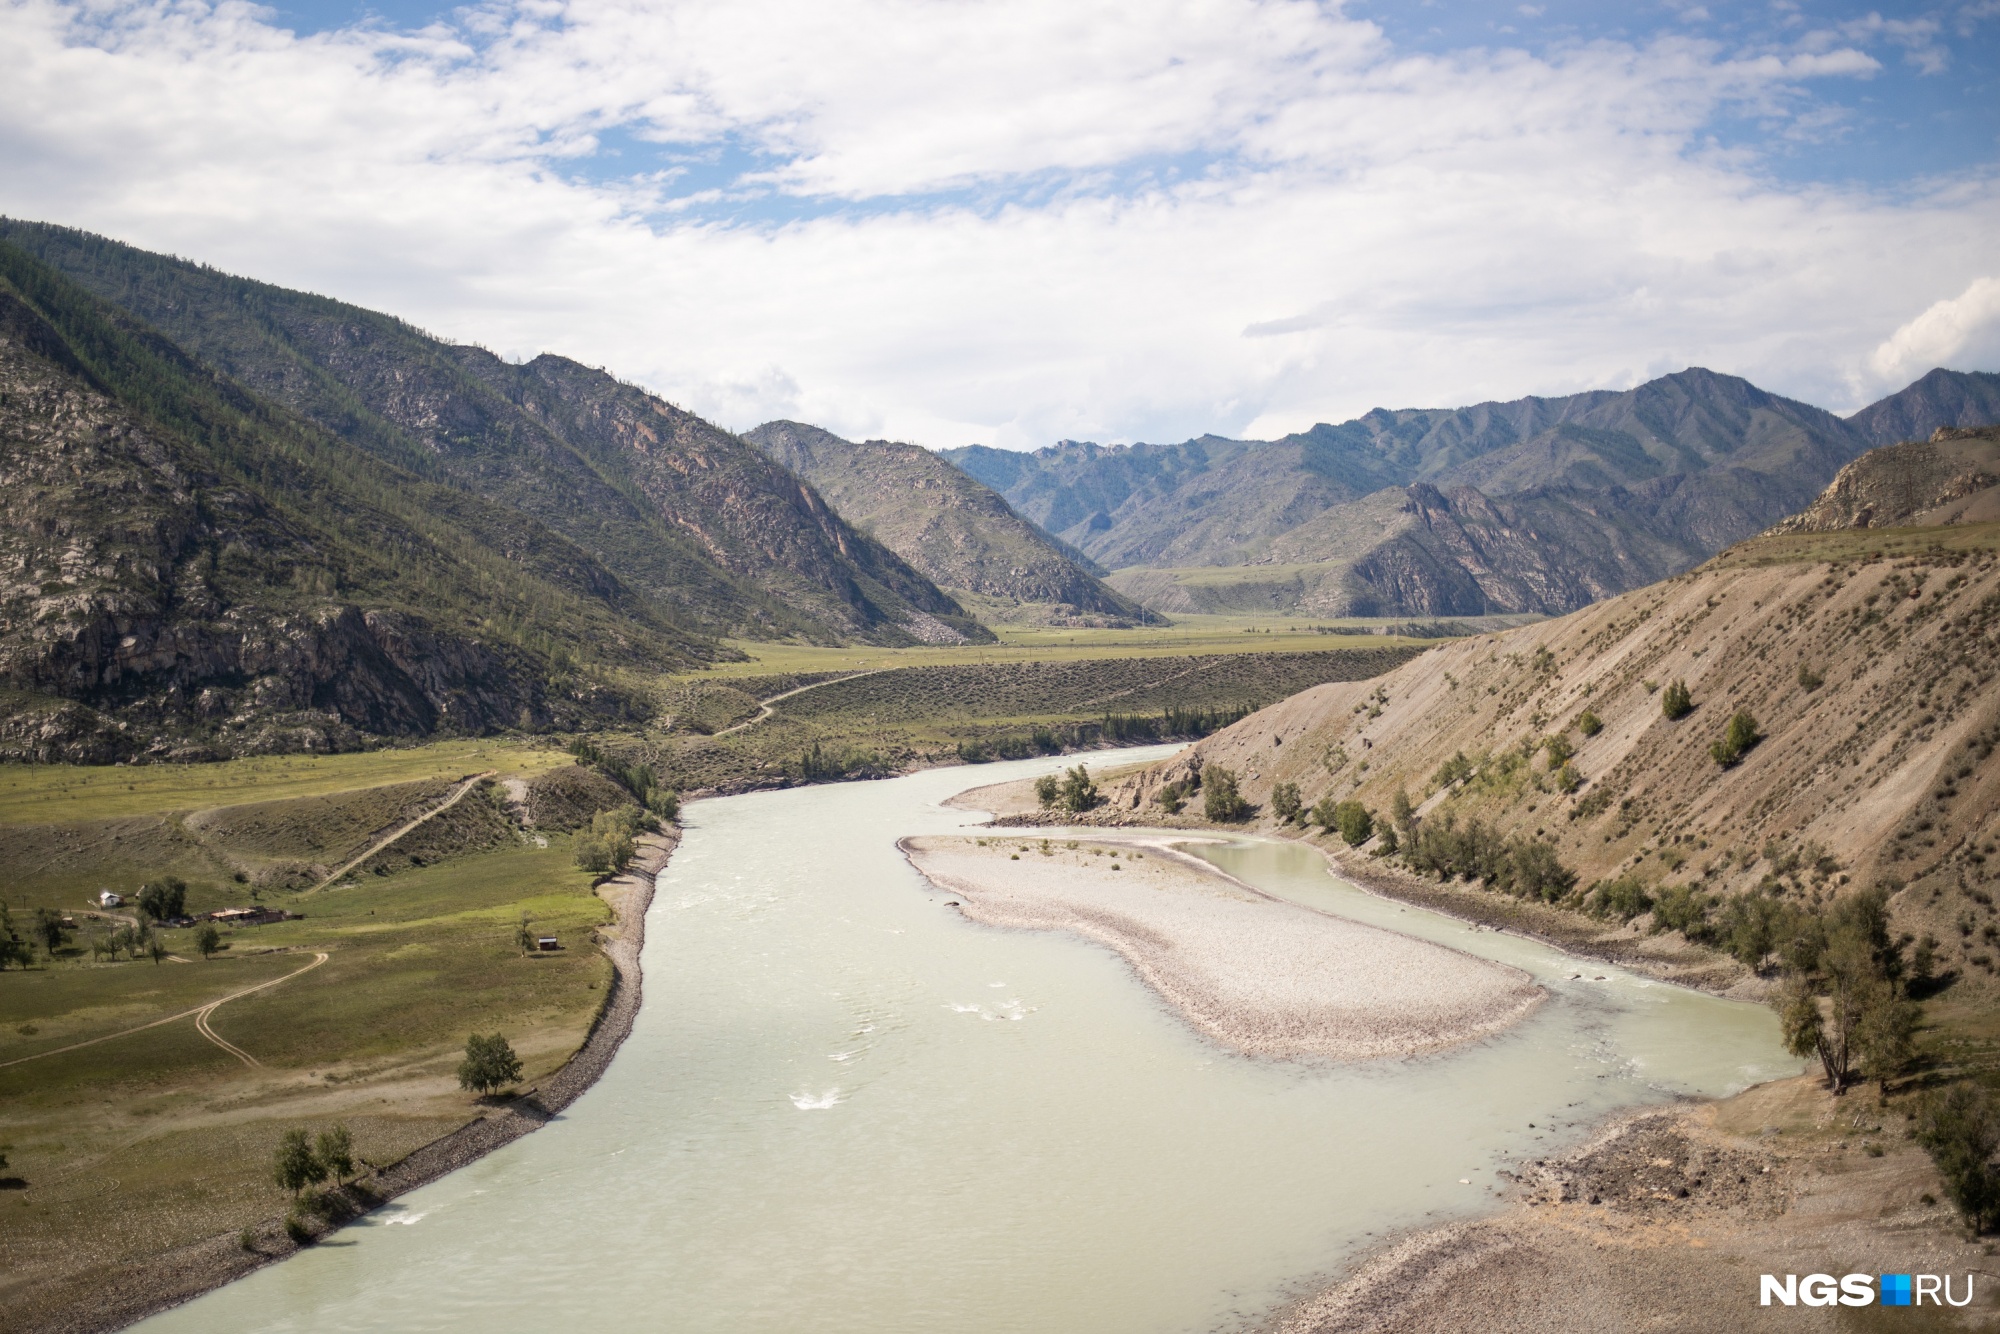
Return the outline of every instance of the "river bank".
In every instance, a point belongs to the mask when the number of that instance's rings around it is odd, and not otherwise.
[[[490,1108],[460,1127],[371,1172],[333,1197],[332,1221],[312,1220],[317,1242],[346,1222],[469,1164],[540,1127],[582,1095],[601,1076],[631,1030],[642,1000],[641,950],[656,876],[667,866],[680,837],[678,829],[642,837],[631,868],[596,887],[615,914],[615,925],[596,942],[614,969],[605,998],[582,1045],[558,1070],[527,1092]],[[24,1334],[103,1334],[179,1305],[302,1250],[287,1233],[284,1216],[278,1214],[248,1229],[250,1246],[241,1232],[213,1236],[162,1254],[146,1266],[94,1288],[91,1295],[46,1319],[20,1327]]]
[[[1607,1334],[1641,1328],[1695,1334],[1726,1328],[1852,1328],[1838,1308],[1756,1312],[1758,1273],[1923,1272],[1994,1275],[1990,1245],[1965,1237],[1926,1155],[1906,1137],[1914,1096],[1908,1089],[1887,1100],[1865,1088],[1834,1099],[1810,1076],[1769,1081],[1717,1101],[1612,1114],[1570,1153],[1519,1160],[1499,1174],[1505,1206],[1496,1216],[1400,1232],[1304,1289],[1261,1326],[1269,1334],[1451,1334],[1466,1330],[1519,1330],[1531,1334]],[[1562,914],[1471,889],[1425,881],[1350,850],[1331,850],[1290,830],[1254,832],[1318,852],[1333,873],[1379,898],[1425,909],[1670,982],[1737,999],[1760,1000],[1765,987],[1732,965],[1706,965],[1699,952],[1630,933],[1610,937]],[[1027,783],[962,793],[960,806],[997,810],[994,835],[1033,841],[1032,826],[1076,823],[1040,810]],[[1992,1289],[1982,1277],[1981,1297],[1964,1322],[1929,1328],[1993,1328]],[[1231,829],[1182,820],[1188,839],[1230,836]],[[1142,822],[1115,809],[1084,837]]]

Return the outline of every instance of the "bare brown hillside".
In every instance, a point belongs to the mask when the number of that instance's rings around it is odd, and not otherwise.
[[[1381,679],[1320,685],[1253,715],[1173,759],[1108,788],[1108,818],[1161,822],[1160,789],[1212,761],[1235,769],[1266,823],[1274,783],[1295,782],[1308,805],[1330,794],[1384,812],[1403,787],[1426,818],[1482,819],[1509,833],[1548,839],[1583,887],[1629,872],[1653,888],[1689,884],[1721,898],[1761,885],[1799,903],[1825,900],[1845,885],[1888,884],[1899,929],[1938,936],[1940,966],[1990,986],[2000,939],[1993,903],[2000,804],[2000,523],[1935,529],[1804,534],[1751,540],[1686,574],[1552,621],[1439,646]],[[1737,710],[1751,713],[1763,738],[1730,768],[1710,754]],[[1545,746],[1550,736],[1569,743],[1580,787],[1566,795]],[[1677,722],[1663,716],[1662,691],[1684,680],[1695,707]],[[1587,710],[1602,723],[1592,736],[1577,725]],[[1460,755],[1464,777],[1440,772]]]
[[[1773,533],[1978,523],[2000,520],[2000,427],[1941,428],[1929,440],[1905,442],[1872,451],[1845,466],[1813,506],[1773,527]]]

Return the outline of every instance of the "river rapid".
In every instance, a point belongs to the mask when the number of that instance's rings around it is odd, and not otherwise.
[[[147,1334],[297,1331],[712,1331],[718,1334],[1156,1333],[1249,1327],[1393,1230],[1499,1208],[1496,1170],[1573,1144],[1609,1111],[1684,1095],[1717,1095],[1795,1071],[1769,1011],[1678,989],[1364,893],[1333,879],[1308,847],[1243,839],[1202,850],[1216,864],[1269,892],[1525,968],[1552,998],[1507,1035],[1441,1056],[1349,1066],[1298,1065],[1237,1057],[1198,1038],[1107,950],[1071,937],[985,928],[963,920],[897,853],[899,836],[962,830],[983,817],[941,805],[964,788],[1053,770],[1075,758],[934,770],[894,780],[809,787],[690,803],[683,842],[658,882],[643,956],[645,1003],[605,1077],[552,1124],[281,1263],[144,1323]],[[1159,747],[1118,753],[1118,762],[1170,754]]]

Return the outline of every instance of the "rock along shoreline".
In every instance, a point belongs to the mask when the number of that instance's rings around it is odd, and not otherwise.
[[[667,865],[680,837],[677,828],[663,835],[642,835],[632,868],[597,887],[615,911],[615,936],[599,943],[614,968],[606,996],[582,1045],[559,1069],[533,1089],[430,1142],[336,1194],[341,1214],[331,1225],[323,1225],[315,1241],[388,1202],[463,1167],[541,1127],[580,1097],[603,1074],[632,1028],[642,1001],[641,955],[645,936],[645,917],[655,891],[655,878]],[[107,1334],[187,1302],[305,1249],[288,1237],[281,1214],[251,1227],[256,1249],[244,1250],[239,1233],[220,1234],[179,1248],[103,1287],[95,1299],[31,1327],[23,1334]]]

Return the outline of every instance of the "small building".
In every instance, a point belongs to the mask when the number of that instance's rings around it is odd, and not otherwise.
[[[288,920],[292,915],[284,911],[260,906],[250,906],[222,909],[206,914],[205,920],[224,925],[241,926],[258,925]]]
[[[97,897],[101,908],[113,908],[121,906],[123,902],[122,895],[108,889],[102,889]]]
[[[560,949],[558,938],[551,935],[538,937],[537,942],[537,948],[541,951],[554,951]]]

